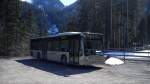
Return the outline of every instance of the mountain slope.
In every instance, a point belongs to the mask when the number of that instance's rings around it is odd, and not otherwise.
[[[38,12],[36,13],[40,12],[40,14],[44,15],[42,16],[37,15],[39,14],[35,14],[35,17],[42,19],[43,19],[48,22],[44,24],[48,25],[48,28],[44,28],[47,29],[52,27],[52,25],[56,25],[59,29],[59,31],[64,31],[66,28],[67,23],[70,17],[74,16],[77,17],[77,13],[78,3],[75,3],[70,6],[66,7],[58,0],[33,0],[33,3],[31,4],[28,3],[28,5],[31,5],[29,6],[28,7],[26,2],[26,6],[25,4],[23,4],[24,6],[23,10],[22,8],[23,11],[28,9],[31,8],[32,10]],[[42,20],[39,20],[38,23],[44,23],[40,21]],[[43,25],[39,27],[41,27],[41,31],[43,27],[42,28]]]
[[[26,24],[27,24],[28,18],[27,18],[30,12],[32,12],[35,19],[35,23],[36,23],[38,27],[38,31],[42,34],[46,33],[48,29],[48,24],[49,26],[48,21],[48,19],[46,18],[48,18],[44,12],[44,11],[38,8],[31,4],[24,2],[22,2],[21,5],[21,18],[25,23]]]
[[[78,1],[73,4],[63,9],[65,10],[63,10],[66,14],[71,15],[73,15],[71,16],[77,15],[77,14],[79,10],[79,1]]]
[[[34,5],[40,8],[43,7],[45,9],[53,8],[56,9],[63,9],[64,7],[64,5],[58,0],[33,0],[33,5]]]

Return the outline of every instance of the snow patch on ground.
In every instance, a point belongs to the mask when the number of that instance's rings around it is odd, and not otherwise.
[[[146,56],[147,57],[148,56],[149,58],[150,54],[150,50],[141,50],[143,51],[130,52],[117,51],[113,52],[106,52],[105,55],[116,56],[125,56],[123,55],[128,56],[141,56],[145,57]]]
[[[105,64],[112,65],[120,65],[125,63],[121,60],[117,58],[111,57],[105,61]]]
[[[106,52],[104,53],[105,57],[113,57],[121,59],[125,59],[134,60],[142,60],[149,61],[150,59],[150,50],[142,50],[140,51],[129,52],[119,51],[112,51]]]

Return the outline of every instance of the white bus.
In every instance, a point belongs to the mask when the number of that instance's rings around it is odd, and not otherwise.
[[[97,33],[92,33],[84,32],[86,33],[78,32],[67,32],[63,33],[60,33],[56,35],[52,35],[47,37],[43,37],[34,39],[31,40],[31,55],[39,59],[43,59],[58,62],[60,62],[64,64],[79,65],[91,65],[98,62],[103,62],[104,64],[105,59],[102,53],[103,45],[103,34]]]

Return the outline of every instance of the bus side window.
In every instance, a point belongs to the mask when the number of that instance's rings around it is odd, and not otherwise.
[[[55,51],[55,41],[51,41],[51,51]]]
[[[69,41],[67,40],[62,40],[60,44],[61,44],[60,47],[61,47],[61,51],[64,52],[68,52],[69,50]]]
[[[65,52],[66,51],[65,48],[61,48],[61,51]]]
[[[48,44],[48,50],[51,51],[52,49],[52,44],[51,43],[53,42],[49,41]]]
[[[74,46],[75,44],[74,51],[77,55],[79,55],[79,52],[80,48],[79,50],[80,46],[80,42],[77,38],[75,41],[74,39]]]
[[[53,44],[54,48],[53,46],[54,51],[59,51],[60,50],[60,46],[58,45],[60,45],[59,40],[57,40],[53,42]]]
[[[35,44],[36,50],[40,50],[40,45],[38,40]]]
[[[52,40],[48,42],[48,50],[51,51],[59,51],[60,49],[60,44],[59,40]]]

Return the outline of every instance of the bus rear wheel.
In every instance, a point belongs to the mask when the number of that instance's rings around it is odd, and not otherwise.
[[[67,65],[67,57],[64,55],[62,55],[61,59],[61,63],[65,65]]]

